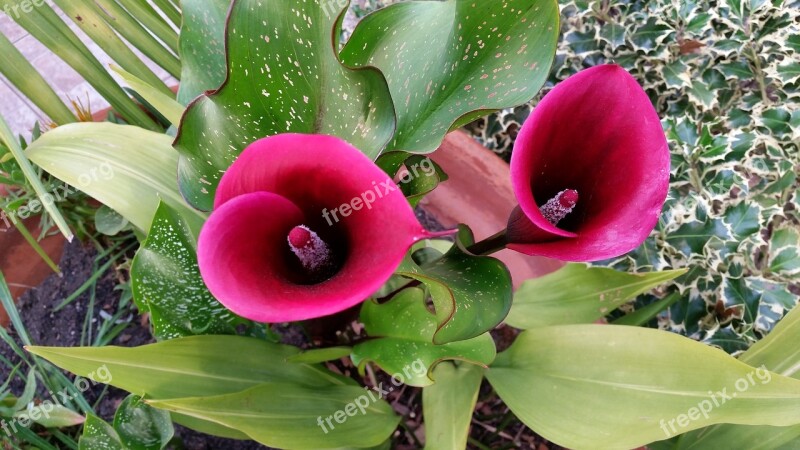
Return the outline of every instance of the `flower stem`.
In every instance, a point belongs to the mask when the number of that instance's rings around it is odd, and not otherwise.
[[[476,243],[468,247],[467,251],[476,255],[488,255],[504,249],[508,243],[506,234],[507,230],[505,229],[482,241]]]

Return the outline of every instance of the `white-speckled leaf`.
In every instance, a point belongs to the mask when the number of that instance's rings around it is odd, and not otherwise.
[[[413,287],[401,291],[388,302],[383,304],[370,300],[364,303],[361,313],[361,319],[369,336],[373,338],[357,345],[353,348],[351,358],[361,371],[368,362],[374,362],[390,375],[398,375],[399,381],[405,384],[415,386],[427,386],[433,383],[429,373],[436,365],[445,360],[459,360],[468,361],[485,367],[493,361],[496,355],[496,348],[492,338],[487,332],[471,339],[439,345],[432,343],[437,329],[437,318],[426,308],[423,289]]]
[[[181,82],[177,97],[181,104],[186,105],[194,99],[208,90],[216,89],[224,82],[226,74],[225,51],[225,23],[231,0],[182,0],[181,5],[183,22],[181,26],[180,41],[181,64],[182,68],[181,77]]]
[[[237,324],[246,324],[250,322],[234,315],[216,300],[207,289],[200,275],[196,253],[196,244],[190,231],[178,214],[163,202],[157,211],[150,230],[149,236],[138,252],[132,265],[131,274],[133,290],[137,303],[149,310],[156,338],[163,340],[185,336],[209,334],[235,334]]]
[[[466,253],[457,246],[453,246],[444,256],[434,261],[419,265],[408,256],[395,274],[417,280],[425,284],[434,305],[438,327],[433,337],[433,343],[440,344],[469,339],[483,334],[493,329],[505,319],[511,307],[513,292],[511,276],[507,268],[500,260],[485,256],[474,256]],[[463,225],[460,240],[468,244],[472,241],[471,233]]]
[[[450,129],[461,126],[492,111],[525,103],[535,96],[546,80],[554,57],[559,29],[558,3],[552,0],[448,0],[444,1],[410,1],[393,5],[369,15],[358,26],[341,54],[343,62],[356,66],[376,66],[386,75],[397,111],[398,129],[389,149],[417,152],[428,152],[436,149]]]
[[[211,210],[218,180],[246,146],[259,138],[282,133],[313,133],[333,135],[346,140],[369,156],[376,157],[390,140],[395,127],[395,118],[388,86],[383,75],[373,68],[351,69],[342,64],[335,53],[345,4],[340,9],[326,0],[234,0],[226,32],[227,46],[228,78],[219,90],[201,97],[191,104],[183,118],[175,146],[182,155],[179,167],[180,189],[190,203],[201,210]]]

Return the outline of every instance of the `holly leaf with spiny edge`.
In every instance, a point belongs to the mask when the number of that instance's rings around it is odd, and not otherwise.
[[[465,248],[473,242],[472,232],[462,224],[456,244],[449,251],[439,258],[426,257],[424,262],[419,263],[413,258],[414,254],[407,256],[395,274],[421,282],[427,289],[435,310],[435,316],[438,326],[432,337],[434,343],[441,344],[473,338],[491,330],[503,321],[508,314],[511,306],[513,291],[511,276],[506,266],[500,260],[490,257],[472,255]]]
[[[211,210],[216,188],[223,173],[249,144],[261,138],[283,133],[329,134],[344,139],[372,158],[376,157],[391,139],[396,123],[391,96],[384,76],[374,68],[350,68],[342,64],[336,54],[343,16],[348,6],[321,0],[290,2],[283,0],[233,0],[225,34],[227,45],[227,79],[218,90],[205,94],[190,104],[182,120],[174,146],[180,154],[179,181],[181,191],[189,203],[201,210]]]
[[[488,333],[466,340],[438,345],[432,342],[437,329],[437,318],[427,308],[425,302],[425,292],[418,287],[410,287],[401,291],[386,303],[380,304],[372,299],[364,303],[361,313],[361,320],[369,337],[374,338],[358,344],[353,349],[351,358],[362,373],[367,362],[373,362],[390,374],[395,375],[398,381],[408,385],[423,387],[433,383],[429,375],[434,367],[440,362],[446,360],[463,360],[485,367],[493,361],[496,355],[496,348],[492,338]]]
[[[341,53],[343,62],[360,67],[375,66],[386,75],[397,110],[398,128],[389,149],[416,152],[431,152],[439,146],[447,132],[497,110],[525,103],[535,96],[546,80],[555,52],[559,28],[558,2],[551,0],[447,0],[443,1],[418,1],[397,3],[369,15],[358,25]]]

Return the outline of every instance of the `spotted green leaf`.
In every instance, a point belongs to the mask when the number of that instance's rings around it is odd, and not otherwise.
[[[127,450],[117,433],[112,426],[93,414],[88,414],[84,424],[83,433],[79,440],[79,450]]]
[[[407,257],[395,274],[419,281],[425,285],[433,302],[438,327],[433,336],[433,342],[440,344],[473,338],[493,329],[506,317],[511,306],[513,291],[510,273],[504,264],[495,258],[472,255],[463,250],[463,246],[471,244],[471,233],[463,226],[459,237],[461,243],[452,247],[444,256],[421,265],[417,264],[411,257]]]
[[[437,148],[448,131],[495,110],[525,103],[535,96],[546,80],[554,55],[559,27],[558,6],[554,0],[447,0],[443,1],[412,1],[395,4],[367,16],[357,27],[341,53],[343,62],[357,66],[376,66],[386,75],[398,115],[397,132],[388,148],[416,152],[430,152]]]
[[[156,213],[147,238],[134,259],[131,270],[133,292],[138,305],[150,312],[155,337],[159,339],[172,339],[177,337],[204,334],[235,334],[237,325],[252,324],[244,319],[237,317],[217,301],[207,289],[201,277],[197,261],[195,240],[183,219],[166,204],[162,203]]]
[[[395,119],[390,94],[383,75],[374,68],[352,69],[342,65],[335,52],[345,5],[331,9],[328,0],[289,2],[283,0],[233,0],[225,37],[227,41],[227,81],[217,90],[200,97],[190,105],[182,121],[175,145],[181,155],[179,170],[180,189],[189,203],[202,210],[211,210],[219,178],[247,145],[261,138],[281,133],[313,133],[334,135],[346,140],[372,158],[377,157],[390,139],[395,127]]]
[[[438,345],[432,343],[437,327],[436,317],[426,308],[424,291],[416,286],[404,290],[393,297],[388,303],[379,304],[371,299],[362,306],[361,319],[369,336],[377,339],[371,339],[355,346],[351,355],[352,361],[362,369],[369,362],[374,362],[390,375],[397,375],[400,382],[414,386],[427,386],[433,383],[429,372],[443,360],[462,360],[485,366],[492,362],[496,354],[495,345],[490,335],[486,333],[472,339]]]
[[[218,88],[224,82],[226,75],[225,42],[225,23],[231,0],[181,0],[181,6],[183,20],[179,37],[179,41],[181,57],[181,82],[177,96],[178,102],[185,105],[206,91]]]
[[[160,450],[166,447],[175,432],[168,412],[156,409],[144,403],[141,398],[134,395],[130,395],[124,399],[118,408],[114,417],[113,426],[128,450]]]

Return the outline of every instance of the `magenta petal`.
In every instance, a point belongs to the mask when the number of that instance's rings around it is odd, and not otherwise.
[[[648,236],[658,221],[669,187],[670,160],[668,146],[659,118],[648,97],[632,76],[618,65],[604,65],[582,71],[556,86],[537,106],[522,128],[516,141],[511,163],[512,181],[520,209],[511,221],[508,235],[511,249],[527,254],[547,256],[569,261],[594,261],[622,255],[639,246]],[[566,189],[576,190],[581,198],[573,212],[555,226],[544,218],[539,207]]]
[[[392,275],[413,243],[429,235],[418,222],[412,209],[400,190],[384,172],[358,150],[340,139],[328,136],[285,134],[260,140],[250,145],[224,175],[216,192],[215,209],[202,231],[198,245],[198,259],[202,276],[213,295],[232,311],[244,317],[261,322],[287,322],[326,316],[349,308],[368,298]],[[335,271],[324,280],[309,280],[289,246],[288,234],[300,224],[309,227],[328,245],[335,256]]]

